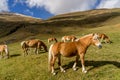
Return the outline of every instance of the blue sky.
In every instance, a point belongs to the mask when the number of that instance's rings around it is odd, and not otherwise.
[[[55,15],[67,13],[71,12],[82,11],[90,10],[94,9],[109,8],[107,9],[116,8],[120,8],[120,0],[1,0],[0,7],[0,12],[6,11],[11,12],[18,13],[26,15],[35,17],[45,19],[49,18]]]
[[[42,7],[41,8],[33,7],[31,8],[24,3],[23,4],[19,3],[19,2],[14,5],[14,0],[9,0],[8,3],[10,12],[18,13],[26,15],[35,17],[39,18],[46,19],[54,15],[52,14],[47,11]]]

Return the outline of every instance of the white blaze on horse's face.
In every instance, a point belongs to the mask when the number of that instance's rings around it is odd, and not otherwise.
[[[93,39],[93,44],[95,44],[98,48],[102,48],[102,45],[98,38],[100,37],[96,34],[94,34]]]

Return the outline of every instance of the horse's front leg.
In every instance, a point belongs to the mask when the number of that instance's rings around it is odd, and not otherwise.
[[[72,68],[73,68],[74,72],[75,71],[77,70],[76,66],[80,57],[79,57],[77,54],[76,59]]]
[[[85,69],[84,60],[84,55],[86,54],[82,53],[81,52],[80,56],[82,67],[82,71],[83,73],[87,73],[87,70]]]
[[[102,43],[104,39],[103,40],[103,36],[100,40],[101,44]]]
[[[3,52],[0,52],[1,53],[1,57],[0,58],[3,58]]]
[[[58,59],[58,64],[60,68],[61,72],[66,72],[61,65],[61,56],[59,54]]]
[[[37,48],[37,54],[39,54],[39,48]]]

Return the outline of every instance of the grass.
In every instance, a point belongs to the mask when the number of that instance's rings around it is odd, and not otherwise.
[[[83,34],[87,34],[92,32],[102,32],[106,33],[110,37],[113,42],[112,44],[103,44],[103,48],[101,49],[96,48],[98,47],[91,46],[88,50],[85,57],[85,62],[86,68],[88,71],[89,72],[85,74],[81,72],[81,65],[80,60],[77,66],[78,66],[78,70],[77,71],[73,71],[71,67],[72,67],[75,57],[71,58],[68,58],[62,57],[62,64],[65,69],[66,67],[66,73],[61,73],[59,68],[58,67],[56,63],[55,65],[55,69],[58,75],[54,76],[49,72],[48,71],[48,53],[41,53],[37,55],[34,54],[33,51],[30,52],[31,54],[25,57],[22,56],[22,50],[20,46],[20,42],[18,42],[11,44],[8,45],[10,52],[10,59],[1,59],[0,62],[0,80],[119,80],[120,74],[120,50],[119,52],[120,46],[120,30],[118,27],[110,26],[106,26],[102,27],[89,29],[82,29],[82,30],[78,28],[74,31],[74,29],[68,27],[62,31],[66,30],[64,31],[66,32],[65,34],[73,34],[77,36],[78,37],[82,36]],[[47,45],[49,48],[49,44],[47,44],[47,38],[51,36],[49,35],[45,35],[41,37],[41,35],[37,35],[35,36],[42,39]],[[53,35],[56,36],[60,41],[61,36],[65,35],[62,33],[57,33],[59,34]],[[106,30],[108,31],[105,31]]]
[[[120,26],[119,22],[120,18],[119,16],[115,17],[112,17],[103,22],[94,23],[90,24],[86,24],[82,23],[84,25],[79,25],[80,24],[79,22],[75,21],[76,22],[71,22],[71,25],[67,23],[67,21],[60,23],[60,25],[56,22],[52,22],[57,24],[56,25],[54,25],[50,23],[43,25],[37,25],[39,24],[33,25],[28,25],[24,27],[26,28],[21,28],[9,35],[1,38],[0,42],[9,40],[7,41],[12,44],[8,44],[11,58],[7,59],[1,59],[0,62],[0,80],[119,80],[120,74],[120,50],[119,52],[120,46]],[[94,32],[99,32],[107,34],[113,42],[112,44],[103,44],[103,48],[101,49],[96,48],[98,47],[93,46],[89,47],[85,56],[85,64],[86,68],[89,72],[85,74],[81,72],[81,64],[80,60],[78,64],[78,70],[73,72],[72,68],[73,62],[74,64],[75,57],[71,58],[68,58],[62,57],[62,66],[66,69],[66,73],[61,73],[56,60],[55,69],[56,73],[57,71],[57,76],[53,76],[49,71],[48,73],[48,55],[47,51],[46,53],[41,52],[40,54],[36,55],[34,54],[33,50],[29,52],[32,53],[24,58],[22,55],[23,52],[20,45],[20,41],[22,40],[26,40],[32,38],[36,38],[40,39],[47,44],[47,45],[49,49],[50,44],[47,43],[47,39],[50,37],[56,37],[60,42],[61,37],[65,35],[74,35],[78,38],[86,34],[92,33],[96,33]],[[7,27],[3,27],[2,31],[0,35],[1,36],[6,34],[4,30]],[[87,20],[86,18],[85,22],[93,21],[92,17]],[[91,10],[91,15],[97,14],[97,13],[93,11],[93,13]],[[7,32],[10,30],[13,30],[14,26],[9,28]],[[5,24],[0,23],[1,27],[7,25]],[[81,13],[77,13],[75,15],[77,16]],[[74,15],[72,14],[65,14],[68,15]],[[98,20],[99,19],[94,19],[94,21]],[[77,25],[73,25],[75,24],[74,23],[79,24]],[[7,24],[11,26],[13,24]],[[88,13],[84,12],[89,15],[89,11]],[[17,42],[14,42],[14,38],[15,40]],[[104,20],[102,16],[100,19],[102,18]],[[66,24],[68,25],[66,28]]]

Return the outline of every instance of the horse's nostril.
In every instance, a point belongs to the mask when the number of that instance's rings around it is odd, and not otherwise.
[[[102,47],[102,45],[97,46],[101,49]]]

